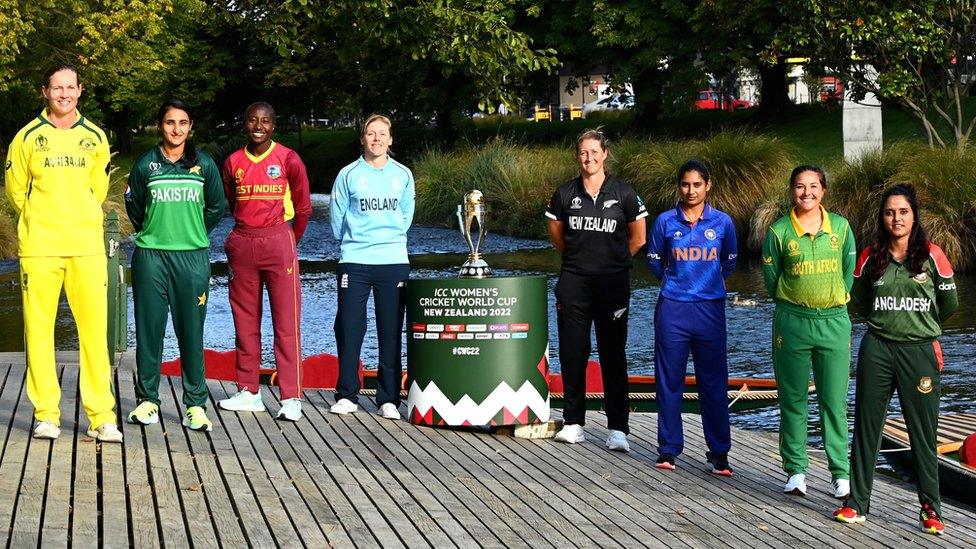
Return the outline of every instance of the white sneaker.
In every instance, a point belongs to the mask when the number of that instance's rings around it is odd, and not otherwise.
[[[585,438],[582,425],[573,424],[571,425],[566,425],[555,435],[554,440],[560,442],[573,444],[583,442]]]
[[[394,420],[400,420],[401,418],[398,407],[392,403],[384,403],[379,409],[378,414],[384,418]]]
[[[833,497],[840,499],[843,499],[849,496],[850,492],[850,483],[848,479],[834,479],[832,484],[834,489]]]
[[[295,422],[299,421],[302,417],[302,404],[300,398],[291,398],[282,401],[280,410],[275,417],[278,419],[284,419]]]
[[[630,452],[630,447],[627,439],[627,435],[621,431],[617,430],[610,430],[608,438],[606,442],[606,446],[610,451]]]
[[[90,437],[95,439],[100,442],[104,442],[121,443],[123,440],[123,435],[118,429],[114,422],[107,422],[96,428],[92,428],[91,425],[85,434]]]
[[[351,400],[343,398],[338,400],[336,403],[331,406],[329,412],[337,414],[350,414],[358,411],[358,404],[351,401]]]
[[[805,474],[801,473],[796,473],[789,477],[788,481],[784,487],[784,493],[795,495],[804,496],[806,495],[807,489],[805,482]]]
[[[59,438],[60,434],[60,428],[51,421],[45,420],[37,423],[33,431],[33,437],[40,439],[49,439],[53,440]]]
[[[255,394],[245,389],[240,391],[231,397],[219,401],[220,408],[230,411],[241,412],[262,412],[266,410],[263,400],[260,394]]]

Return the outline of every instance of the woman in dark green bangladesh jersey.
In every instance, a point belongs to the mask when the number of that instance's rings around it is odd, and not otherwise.
[[[180,101],[170,100],[162,104],[156,118],[163,141],[144,154],[136,163],[130,173],[125,197],[127,213],[137,233],[135,240],[136,247],[132,261],[132,279],[136,333],[137,382],[135,387],[138,406],[127,416],[130,422],[145,425],[158,423],[160,365],[168,310],[172,312],[174,332],[179,343],[183,383],[183,402],[187,408],[183,424],[194,430],[210,431],[213,425],[204,412],[208,398],[203,359],[203,329],[209,292],[210,268],[208,235],[225,214],[224,194],[219,169],[208,155],[195,149],[188,139],[193,123],[188,107]]]
[[[877,240],[863,251],[858,259],[852,293],[853,308],[867,320],[868,330],[859,347],[856,386],[854,439],[852,453],[852,481],[850,497],[833,515],[838,521],[849,523],[863,522],[868,514],[874,471],[881,440],[881,432],[890,399],[896,389],[905,418],[916,469],[918,495],[921,508],[919,519],[924,533],[943,534],[939,493],[937,440],[942,352],[938,338],[942,332],[941,325],[957,308],[957,298],[952,266],[941,249],[928,241],[922,225],[915,189],[908,185],[895,185],[884,192],[877,220]]]
[[[850,368],[851,323],[846,306],[853,278],[856,250],[854,237],[846,218],[826,210],[821,204],[827,187],[824,171],[817,166],[801,165],[793,170],[790,180],[794,205],[789,214],[775,221],[768,231],[763,248],[763,270],[765,286],[776,304],[772,337],[773,364],[779,392],[780,420],[780,452],[783,468],[789,477],[783,491],[796,495],[806,495],[805,476],[809,462],[806,449],[808,414],[808,384],[812,365],[821,421],[821,430],[833,483],[832,494],[839,499],[849,494],[848,428],[846,415]]]

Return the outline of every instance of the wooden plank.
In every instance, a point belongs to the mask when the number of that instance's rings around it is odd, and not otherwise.
[[[134,388],[134,372],[116,369],[116,375],[118,394],[118,411],[124,436],[124,453],[125,485],[131,542],[133,546],[141,548],[160,547],[159,517],[156,512],[156,500],[150,476],[149,460],[144,429],[160,429],[158,424],[145,427],[128,423],[123,418],[137,406]]]
[[[5,380],[0,398],[0,424],[4,430],[3,447],[0,453],[0,493],[5,496],[0,498],[0,547],[6,547],[10,537],[16,500],[22,474],[29,430],[32,426],[31,406],[22,388],[25,380],[25,366],[17,364],[5,364],[3,368]]]
[[[41,535],[42,543],[47,546],[67,546],[71,512],[72,478],[72,466],[74,455],[74,444],[77,421],[78,368],[69,366],[63,369],[61,381],[62,397],[60,404],[62,436],[53,442],[49,467],[49,477],[47,485],[47,495],[44,507],[44,518]]]
[[[103,443],[98,445],[100,452],[101,503],[100,507],[102,544],[106,547],[128,547],[132,545],[131,523],[128,512],[126,485],[126,475],[123,459],[123,444]],[[125,413],[119,404],[119,375],[113,370],[113,388],[115,392],[117,421]],[[124,436],[126,430],[119,421]]]

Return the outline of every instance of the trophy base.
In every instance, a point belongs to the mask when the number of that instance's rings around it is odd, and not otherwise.
[[[467,260],[462,266],[459,273],[459,278],[488,278],[492,276],[491,270],[485,260]]]

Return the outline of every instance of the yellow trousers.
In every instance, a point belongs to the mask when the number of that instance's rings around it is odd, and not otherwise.
[[[27,394],[35,409],[34,416],[39,421],[48,420],[60,426],[60,400],[61,394],[55,361],[54,329],[61,291],[63,287],[77,326],[80,351],[80,388],[83,407],[92,427],[116,421],[115,404],[111,381],[111,367],[107,345],[107,263],[104,255],[63,257],[25,257],[20,259],[20,267],[27,363]]]

